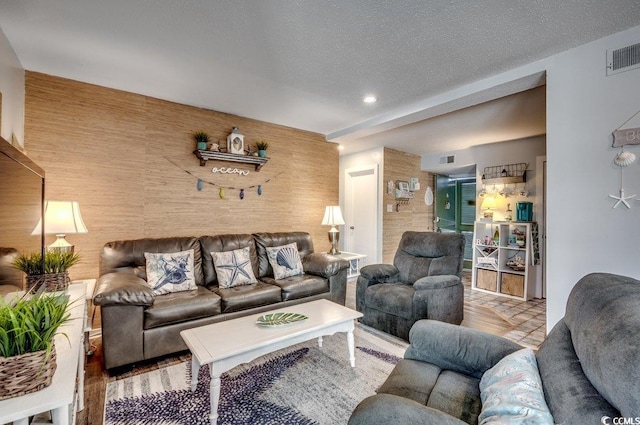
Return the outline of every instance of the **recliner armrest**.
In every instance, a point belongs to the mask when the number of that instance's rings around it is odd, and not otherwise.
[[[440,289],[456,285],[461,283],[461,279],[457,276],[453,275],[437,275],[435,276],[429,276],[421,278],[414,282],[413,287],[415,290],[432,289]]]
[[[397,282],[399,277],[399,270],[394,265],[386,264],[373,264],[371,265],[366,265],[360,269],[360,278],[366,279],[370,285],[387,282],[392,283]]]
[[[349,264],[346,260],[324,253],[315,252],[305,256],[302,262],[304,272],[309,274],[321,276],[328,278],[339,273],[341,271],[349,268]]]
[[[395,395],[387,394],[378,394],[367,398],[358,404],[348,421],[348,425],[404,424],[421,425],[466,425],[466,423],[448,414],[430,407],[421,404],[413,400]]]
[[[145,280],[133,274],[125,273],[115,272],[105,274],[100,277],[97,283],[97,290],[93,299],[93,303],[102,307],[113,305],[126,305],[149,306],[153,305],[156,296],[153,291],[147,284]]]
[[[492,367],[505,356],[522,348],[520,345],[501,337],[476,330],[432,320],[420,320],[414,324],[410,331],[409,338],[411,344],[405,353],[405,358],[427,362],[447,370],[451,370],[469,375],[480,379],[485,371]]]

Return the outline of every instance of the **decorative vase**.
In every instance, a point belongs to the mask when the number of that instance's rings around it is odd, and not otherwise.
[[[266,150],[258,150],[258,156],[261,157],[266,158],[267,156]]]
[[[203,142],[198,142],[197,145],[197,149],[200,150],[207,150],[207,143]]]
[[[38,391],[50,385],[57,366],[56,361],[56,351],[54,345],[48,358],[45,350],[8,357],[0,357],[0,400],[21,396],[33,392]]]

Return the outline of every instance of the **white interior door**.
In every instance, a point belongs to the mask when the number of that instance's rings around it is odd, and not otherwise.
[[[345,201],[344,251],[367,255],[365,263],[370,264],[378,261],[377,255],[378,251],[378,165],[374,164],[355,169],[346,169],[345,174]]]

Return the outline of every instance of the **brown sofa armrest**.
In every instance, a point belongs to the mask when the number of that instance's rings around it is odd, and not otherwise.
[[[108,273],[101,276],[98,281],[97,291],[93,299],[93,303],[100,306],[121,305],[126,305],[149,306],[153,305],[155,299],[155,295],[152,290],[143,279],[133,274],[125,273]]]
[[[304,272],[310,274],[320,276],[327,278],[336,274],[343,270],[347,270],[349,268],[349,264],[346,260],[324,253],[311,253],[304,257],[302,261]]]

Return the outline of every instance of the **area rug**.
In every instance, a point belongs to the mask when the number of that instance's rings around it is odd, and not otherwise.
[[[346,424],[352,411],[361,400],[375,393],[405,352],[406,345],[386,341],[358,326],[355,331],[356,351],[356,368],[350,368],[346,337],[343,333],[325,337],[321,349],[315,339],[259,358],[250,363],[236,367],[221,377],[221,390],[218,425],[273,425],[278,424],[299,425]],[[190,361],[107,383],[104,419],[104,425],[197,424],[209,425],[209,367],[201,368],[196,392],[190,392]]]

